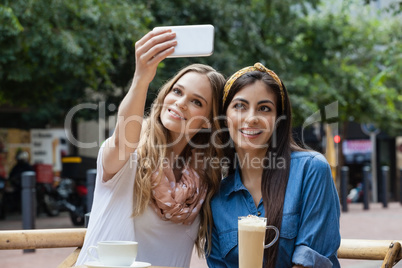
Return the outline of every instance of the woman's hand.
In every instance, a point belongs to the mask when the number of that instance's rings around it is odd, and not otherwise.
[[[169,29],[157,30],[153,30],[148,33],[138,41],[137,41],[135,45],[136,55],[136,68],[134,76],[134,83],[144,83],[149,84],[154,78],[159,63],[168,56],[174,52],[174,48],[177,44],[177,40],[172,40],[175,38],[176,34]]]

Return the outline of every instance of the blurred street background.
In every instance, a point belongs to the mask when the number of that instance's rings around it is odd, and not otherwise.
[[[100,146],[114,131],[117,109],[129,86],[135,69],[135,42],[155,26],[211,24],[215,27],[214,53],[210,57],[166,59],[160,64],[156,77],[150,86],[146,107],[149,107],[162,84],[180,69],[192,63],[202,63],[210,65],[228,77],[238,69],[260,62],[276,72],[284,82],[289,93],[293,112],[294,138],[303,147],[321,152],[330,164],[342,207],[341,230],[343,238],[401,239],[402,159],[402,0],[303,0],[264,0],[242,1],[214,0],[195,1],[135,0],[73,1],[42,0],[38,1],[15,0],[1,0],[0,5],[0,230],[29,228],[30,222],[22,220],[23,207],[30,207],[31,216],[36,215],[36,228],[83,227],[84,215],[91,210],[97,154]],[[23,254],[19,251],[0,251],[0,267],[24,267],[20,264],[13,266],[13,262],[31,258],[35,267],[55,267],[72,249],[37,250],[35,254]],[[343,267],[379,267],[374,264],[342,260]],[[202,261],[194,258],[193,267],[205,267]]]

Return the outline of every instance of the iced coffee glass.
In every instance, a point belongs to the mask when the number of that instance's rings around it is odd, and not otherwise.
[[[243,216],[238,218],[238,232],[239,262],[239,268],[261,268],[263,261],[264,248],[268,248],[274,244],[278,240],[279,234],[279,230],[274,226],[266,226],[267,219],[266,218],[251,215],[247,216]],[[275,238],[268,244],[264,246],[265,237],[265,233],[267,229],[273,229],[276,233]]]

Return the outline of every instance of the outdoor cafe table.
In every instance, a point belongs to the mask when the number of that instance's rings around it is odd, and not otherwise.
[[[70,267],[76,262],[80,249],[83,243],[86,232],[86,228],[65,228],[63,229],[11,230],[0,230],[0,250],[23,249],[59,248],[72,247],[76,248],[58,267]],[[382,268],[389,267],[393,267],[398,261],[402,259],[402,250],[401,248],[402,240],[378,240],[356,239],[346,239],[342,238],[337,258],[365,260],[383,260]],[[150,266],[150,268],[180,268],[176,267]],[[83,265],[78,267],[85,268],[89,268]]]

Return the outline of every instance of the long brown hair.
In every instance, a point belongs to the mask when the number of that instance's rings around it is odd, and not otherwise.
[[[252,71],[244,74],[235,81],[231,87],[224,105],[223,105],[221,113],[225,115],[229,105],[235,94],[245,87],[253,84],[257,81],[262,81],[267,87],[273,91],[276,97],[277,109],[277,118],[274,132],[268,143],[268,149],[264,160],[273,162],[271,158],[283,159],[285,164],[283,168],[274,167],[264,168],[262,176],[261,189],[264,207],[268,225],[275,225],[280,231],[282,221],[284,200],[290,171],[291,151],[303,151],[303,149],[297,145],[292,136],[292,125],[291,105],[286,88],[282,82],[284,105],[282,105],[280,85],[267,73],[259,71]],[[265,250],[264,257],[265,268],[273,268],[275,265],[279,248],[277,242],[271,247]],[[226,154],[232,161],[229,166],[229,174],[234,172],[235,167],[234,165],[235,151],[232,145],[227,149]],[[274,232],[266,232],[266,244],[273,240],[275,235]],[[228,132],[224,132],[222,138],[224,143],[230,141],[230,137]],[[265,167],[271,166],[264,164]]]
[[[213,120],[218,117],[220,99],[220,95],[224,85],[225,81],[224,77],[214,69],[209,66],[201,64],[192,64],[182,69],[170,80],[162,86],[157,96],[152,105],[150,113],[147,119],[141,134],[141,138],[137,152],[138,167],[136,177],[134,189],[134,216],[142,214],[150,202],[152,189],[151,180],[151,176],[155,171],[159,171],[159,174],[163,174],[163,162],[167,155],[167,145],[170,141],[169,132],[163,125],[160,118],[164,100],[166,96],[171,90],[174,84],[186,73],[193,72],[206,75],[211,85],[212,91],[212,110],[209,117],[211,128],[208,132],[204,131],[198,133],[192,137],[191,144],[203,145],[211,143],[211,134],[220,129],[219,121]],[[206,236],[210,233],[207,229],[212,223],[212,214],[209,203],[212,197],[219,188],[221,177],[221,172],[220,168],[213,168],[207,163],[200,167],[195,167],[203,182],[208,188],[206,198],[200,212],[201,223],[195,243],[199,254],[202,253]],[[181,156],[186,160],[192,156],[192,150],[206,158],[219,157],[219,160],[223,155],[222,150],[215,146],[201,146],[204,148],[192,148],[200,146],[191,146],[189,143],[183,151]],[[219,138],[216,138],[212,141],[218,145],[222,143]]]

